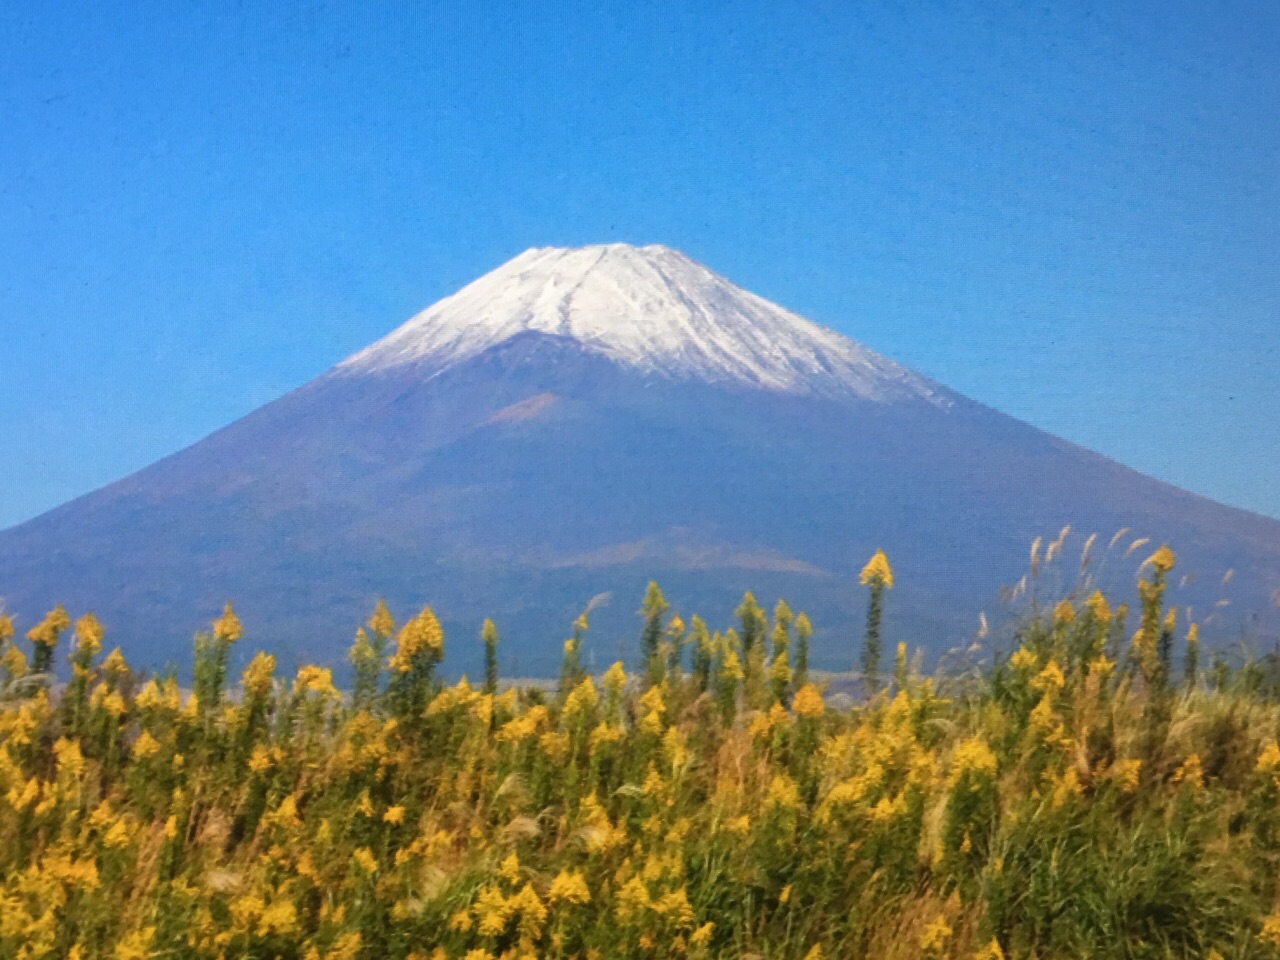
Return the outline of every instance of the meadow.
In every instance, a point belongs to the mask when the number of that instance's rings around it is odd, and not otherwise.
[[[135,674],[117,650],[106,654],[99,621],[56,609],[21,637],[0,617],[0,959],[149,957],[464,960],[663,958],[834,960],[838,958],[1263,958],[1280,956],[1280,707],[1257,665],[1202,662],[1197,626],[1178,623],[1165,597],[1175,555],[1163,547],[1141,563],[1136,597],[1106,597],[1087,582],[1028,613],[1011,644],[977,671],[922,676],[913,649],[879,650],[894,571],[881,553],[861,572],[868,602],[865,632],[849,641],[864,678],[857,698],[837,697],[809,667],[810,622],[781,602],[768,611],[747,594],[731,628],[673,616],[656,585],[643,598],[636,660],[591,677],[583,667],[590,613],[573,623],[557,685],[506,685],[498,672],[502,645],[493,623],[484,626],[485,675],[447,685],[437,676],[445,638],[430,607],[397,624],[381,603],[350,647],[351,689],[338,691],[330,668],[307,666],[281,677],[272,656],[259,652],[233,683],[227,663],[243,632],[232,607],[196,640],[191,681]]]

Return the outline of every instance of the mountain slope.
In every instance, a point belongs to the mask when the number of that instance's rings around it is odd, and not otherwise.
[[[564,629],[591,596],[611,591],[618,599],[593,617],[593,649],[600,662],[630,648],[634,608],[648,578],[660,579],[679,608],[725,619],[745,588],[807,609],[819,627],[818,659],[826,666],[847,666],[862,604],[851,575],[877,546],[889,550],[899,574],[888,623],[893,636],[941,648],[965,637],[1002,584],[1022,575],[1031,538],[1073,523],[1075,552],[1089,532],[1169,539],[1199,579],[1180,594],[1206,614],[1226,568],[1239,569],[1231,593],[1240,609],[1263,610],[1280,582],[1280,524],[1179,491],[974,403],[847,340],[754,297],[670,250],[613,246],[571,251],[530,251],[430,309],[319,378],[171,458],[0,535],[0,594],[28,621],[55,600],[97,610],[134,657],[150,663],[185,659],[189,633],[233,596],[254,642],[299,659],[339,657],[353,627],[382,592],[400,613],[426,600],[437,606],[469,665],[479,618],[494,615],[505,635],[506,670],[552,672]],[[1131,577],[1137,558],[1111,564],[1115,576]]]

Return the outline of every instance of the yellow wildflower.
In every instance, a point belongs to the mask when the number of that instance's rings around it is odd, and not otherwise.
[[[1127,758],[1115,761],[1107,775],[1122,793],[1131,793],[1137,787],[1142,764],[1141,759]]]
[[[109,849],[118,849],[128,845],[131,835],[130,825],[121,818],[113,823],[102,838],[103,845]]]
[[[75,631],[78,652],[91,657],[99,652],[104,632],[101,624],[92,613],[87,613],[76,622]]]
[[[242,635],[242,628],[239,620],[234,611],[232,604],[228,602],[225,606],[222,616],[213,622],[213,633],[216,640],[231,643],[240,639]]]
[[[681,887],[664,895],[654,903],[654,909],[671,925],[675,927],[687,927],[692,925],[694,921],[694,913],[685,889]]]
[[[1256,772],[1270,772],[1280,766],[1280,746],[1275,739],[1268,742],[1259,756],[1255,766]]]
[[[961,742],[956,748],[951,758],[950,783],[954,785],[966,773],[986,778],[994,777],[997,769],[997,758],[983,739],[975,737]]]
[[[37,646],[52,647],[56,645],[58,638],[70,625],[70,619],[62,605],[58,605],[49,612],[44,619],[27,633],[28,640]]]
[[[623,664],[620,662],[614,662],[605,673],[603,677],[603,681],[607,689],[616,695],[622,690],[626,683],[627,677]]]
[[[714,922],[708,922],[701,925],[689,935],[688,941],[691,946],[697,947],[701,947],[705,946],[709,943],[714,931],[715,926]]]
[[[1097,621],[1101,623],[1109,623],[1112,618],[1112,613],[1109,605],[1105,597],[1100,590],[1095,590],[1085,602],[1093,617]]]
[[[304,665],[298,670],[293,687],[295,695],[314,693],[324,697],[338,700],[340,696],[333,683],[331,668],[324,668],[313,665]]]
[[[378,867],[377,861],[372,852],[366,847],[361,847],[356,850],[352,856],[353,861],[359,866],[362,871],[367,874],[372,874],[376,872]]]
[[[242,674],[241,681],[241,687],[245,695],[252,698],[261,698],[266,696],[271,690],[276,662],[275,657],[259,651],[246,667]]]
[[[1176,784],[1185,784],[1195,790],[1200,789],[1203,785],[1203,771],[1199,755],[1194,753],[1188,757],[1173,775],[1172,782]]]
[[[813,718],[822,716],[825,710],[822,694],[813,684],[806,684],[797,691],[793,700],[792,707],[795,714],[802,717]]]
[[[395,624],[384,599],[380,598],[377,602],[374,612],[366,624],[372,632],[387,638],[395,631]]]
[[[126,934],[117,942],[114,951],[115,960],[148,960],[152,955],[151,944],[155,931],[155,927],[145,927]]]
[[[860,583],[865,586],[874,586],[889,589],[894,586],[893,573],[887,557],[883,550],[877,550],[862,570],[860,574]]]
[[[547,916],[547,909],[531,884],[527,883],[516,895],[508,900],[508,906],[512,913],[519,916],[518,925],[522,936],[532,939],[539,937]]]
[[[1065,678],[1062,670],[1056,661],[1051,659],[1040,672],[1031,682],[1032,689],[1046,693],[1054,693],[1061,690],[1065,684]]]
[[[160,745],[148,731],[143,730],[134,742],[132,753],[133,757],[140,759],[145,759],[155,755],[160,749]]]
[[[1175,566],[1176,562],[1175,556],[1168,546],[1164,545],[1145,562],[1150,565],[1155,569],[1157,573],[1163,574],[1168,572]]]
[[[464,933],[468,932],[472,929],[473,923],[469,910],[461,910],[451,915],[447,922],[448,929],[455,932]]]
[[[563,714],[566,719],[571,721],[581,715],[593,709],[598,701],[597,691],[591,677],[586,677],[567,695],[563,708]]]
[[[577,871],[562,869],[553,880],[548,893],[548,899],[554,902],[562,902],[574,904],[584,904],[590,902],[591,898],[589,889],[581,873]]]
[[[1037,664],[1037,657],[1033,652],[1025,647],[1020,647],[1010,658],[1010,665],[1016,670],[1023,672],[1028,672]]]
[[[520,862],[517,854],[512,851],[502,862],[499,866],[498,872],[499,876],[511,883],[515,883],[520,878]]]
[[[615,910],[619,920],[625,923],[637,918],[651,907],[651,899],[648,891],[643,882],[637,877],[633,877],[618,890],[615,899]]]
[[[271,753],[265,745],[261,744],[255,744],[248,763],[249,769],[256,774],[261,774],[270,768],[272,762]]]
[[[944,918],[940,917],[926,925],[920,939],[919,946],[922,952],[928,954],[936,954],[944,948],[952,936],[953,930]]]
[[[477,931],[483,936],[497,936],[505,929],[512,910],[511,906],[498,888],[493,886],[487,886],[480,890],[472,910],[477,922]]]
[[[396,650],[389,660],[389,666],[392,671],[399,673],[407,673],[412,669],[416,656],[427,655],[434,660],[443,655],[444,638],[442,629],[431,607],[426,606],[402,627],[396,639]]]
[[[770,782],[767,793],[766,804],[773,808],[791,810],[798,809],[801,805],[798,789],[795,783],[787,774],[779,772],[774,775]]]
[[[1264,919],[1261,930],[1258,935],[1259,940],[1274,947],[1280,947],[1280,912],[1274,912]]]

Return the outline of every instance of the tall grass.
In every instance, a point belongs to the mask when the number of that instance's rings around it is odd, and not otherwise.
[[[485,683],[445,685],[435,675],[445,638],[429,607],[398,627],[381,604],[352,646],[353,692],[340,695],[327,668],[308,666],[285,678],[259,653],[229,690],[226,664],[242,630],[230,608],[196,644],[193,687],[133,673],[117,650],[101,658],[102,629],[90,615],[74,623],[59,609],[28,633],[29,653],[0,618],[0,958],[415,958],[419,960],[658,958],[1235,958],[1280,956],[1280,710],[1245,670],[1178,673],[1162,584],[1174,558],[1163,550],[1144,565],[1136,635],[1105,596],[1074,594],[1026,621],[1010,654],[960,683],[921,677],[900,648],[891,680],[871,681],[868,699],[838,708],[808,672],[809,621],[780,603],[771,617],[748,596],[731,630],[673,617],[656,586],[646,595],[638,663],[589,677],[580,664],[588,616],[575,621],[557,688],[500,686],[497,629],[485,624]],[[886,558],[873,572],[868,661],[878,676],[881,588],[893,585]],[[62,641],[69,640],[70,681],[55,691],[46,678]]]

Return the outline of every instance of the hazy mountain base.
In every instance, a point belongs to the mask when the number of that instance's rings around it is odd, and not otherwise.
[[[587,616],[575,623],[556,690],[499,688],[496,633],[486,629],[484,684],[441,687],[434,678],[445,637],[429,608],[398,629],[381,606],[350,650],[356,687],[340,697],[326,668],[304,667],[291,678],[275,678],[273,657],[254,657],[233,696],[224,689],[227,659],[242,631],[230,609],[197,644],[194,689],[184,696],[174,679],[140,681],[115,651],[98,664],[103,632],[92,616],[76,623],[71,681],[55,700],[27,670],[47,670],[69,621],[58,609],[32,631],[30,664],[1,621],[5,708],[0,709],[0,958],[117,957],[433,958],[437,960],[550,957],[973,958],[1258,958],[1280,956],[1280,704],[1256,667],[1202,666],[1196,630],[1185,637],[1186,662],[1173,669],[1176,621],[1164,608],[1172,555],[1162,549],[1147,564],[1133,615],[1097,594],[1067,600],[1023,626],[1015,650],[989,673],[921,679],[903,650],[869,702],[835,708],[807,675],[808,618],[743,600],[735,629],[716,634],[672,617],[656,587],[645,595],[641,669],[629,678],[619,663],[594,680],[580,663]],[[892,578],[886,563],[873,591],[866,658],[880,629],[875,613]]]

